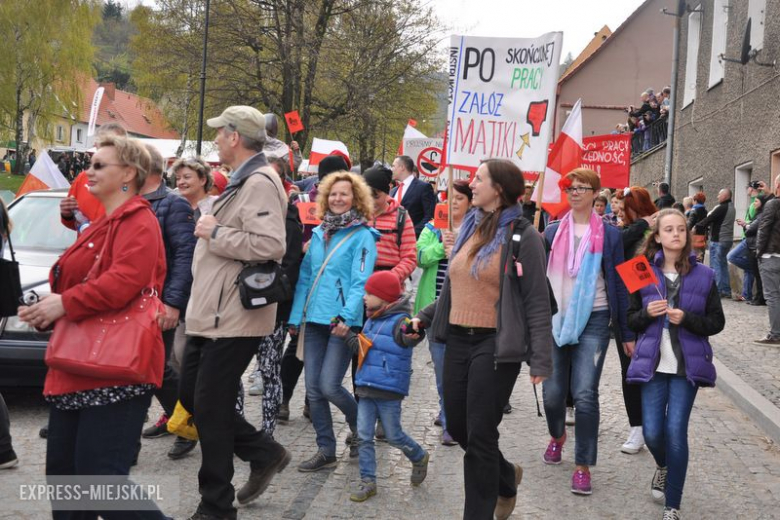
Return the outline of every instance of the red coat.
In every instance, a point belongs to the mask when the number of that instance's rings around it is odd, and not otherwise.
[[[77,322],[104,311],[124,309],[144,288],[153,287],[160,293],[166,276],[165,252],[159,224],[148,201],[137,195],[118,208],[110,215],[92,224],[63,255],[53,267],[49,277],[53,292],[61,295],[67,319]],[[47,375],[44,388],[44,395],[56,395],[97,388],[128,385],[128,381],[118,381],[78,376],[50,368]],[[148,376],[148,382],[160,386],[162,377],[162,365]],[[96,261],[98,265],[96,271],[85,284],[84,280]],[[108,242],[104,257],[98,258],[106,239]]]

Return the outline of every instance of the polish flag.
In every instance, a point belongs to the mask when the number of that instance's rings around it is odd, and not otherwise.
[[[416,120],[410,118],[405,129],[403,137],[399,146],[397,155],[404,155],[403,149],[404,149],[403,143],[404,139],[415,138],[427,138],[427,136],[415,128],[417,124]]]
[[[32,191],[62,188],[69,188],[70,184],[54,163],[48,153],[44,152],[35,162],[30,172],[26,177],[17,192],[16,197]]]
[[[329,155],[336,154],[344,156],[349,160],[349,153],[345,144],[341,141],[337,141],[314,138],[313,140],[309,158],[309,165],[312,166],[318,165],[322,159]]]
[[[542,206],[553,218],[568,210],[568,202],[559,185],[561,178],[569,172],[582,165],[583,146],[582,127],[581,98],[574,105],[564,125],[549,154],[545,174],[543,190]],[[534,202],[538,200],[538,190],[536,190],[533,197]]]

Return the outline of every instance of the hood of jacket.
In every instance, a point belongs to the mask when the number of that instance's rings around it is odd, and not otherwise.
[[[396,314],[412,314],[412,305],[410,296],[407,294],[403,294],[400,299],[392,303],[387,307],[373,316],[369,316],[369,318],[376,320]]]

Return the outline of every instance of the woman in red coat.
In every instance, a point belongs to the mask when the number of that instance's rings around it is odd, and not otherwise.
[[[148,202],[137,194],[149,172],[150,158],[144,146],[136,140],[110,136],[101,141],[87,174],[89,190],[105,208],[106,216],[92,223],[54,265],[50,274],[51,294],[32,306],[19,308],[19,318],[39,329],[48,329],[60,318],[76,322],[105,313],[123,309],[144,290],[161,290],[166,274],[165,254],[159,224]],[[137,450],[142,426],[154,389],[161,384],[164,356],[162,341],[146,346],[153,362],[140,383],[78,375],[49,367],[43,394],[51,406],[50,412],[46,467],[46,475],[90,475],[127,476]],[[131,514],[127,511],[60,511],[53,502],[54,519],[89,518],[138,518],[161,519],[166,517],[152,504],[154,510],[137,511]],[[128,348],[132,346],[117,343],[114,348]]]

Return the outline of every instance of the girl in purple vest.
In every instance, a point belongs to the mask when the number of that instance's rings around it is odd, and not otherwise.
[[[643,428],[645,442],[656,462],[657,467],[651,483],[651,494],[656,501],[665,503],[663,520],[680,520],[680,505],[688,461],[687,429],[691,411],[699,387],[714,386],[716,376],[709,336],[719,333],[724,328],[725,320],[713,270],[697,262],[691,247],[691,235],[683,214],[671,208],[660,212],[644,247],[644,253],[648,258],[659,282],[658,286],[650,285],[631,295],[627,325],[639,335],[627,375],[627,382],[641,385]]]

